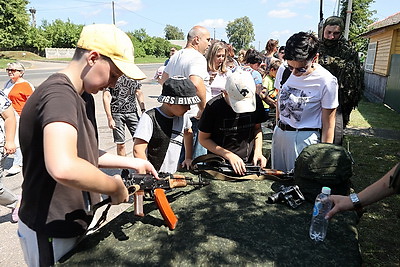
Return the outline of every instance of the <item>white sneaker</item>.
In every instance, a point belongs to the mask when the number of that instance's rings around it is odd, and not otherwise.
[[[21,167],[17,166],[12,166],[11,168],[7,170],[7,176],[12,175],[19,174],[17,173],[21,172]]]

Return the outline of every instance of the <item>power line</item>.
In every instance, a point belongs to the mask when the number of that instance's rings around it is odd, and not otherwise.
[[[151,19],[139,14],[138,13],[131,10],[117,3],[114,3],[118,6],[138,16],[154,23],[164,26],[168,25],[167,24],[156,21],[152,19]]]
[[[79,6],[69,7],[59,7],[55,8],[45,9],[36,8],[36,11],[45,12],[49,11],[62,10],[73,9],[77,9],[87,7],[98,6],[98,4],[94,4],[90,5]],[[104,5],[107,3],[101,2]],[[109,4],[108,2],[107,4]]]

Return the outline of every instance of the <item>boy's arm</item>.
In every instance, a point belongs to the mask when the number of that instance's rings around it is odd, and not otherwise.
[[[193,132],[191,128],[184,130],[184,141],[185,155],[185,159],[182,163],[182,168],[186,168],[188,171],[190,168],[192,160],[193,146]]]
[[[148,143],[142,139],[138,138],[135,138],[134,140],[133,153],[134,157],[142,159],[147,160],[146,149],[147,151]]]
[[[265,167],[266,165],[267,159],[263,156],[262,149],[263,142],[262,135],[262,131],[261,124],[257,124],[254,126],[255,130],[254,150],[253,164],[256,165],[260,165],[261,167]]]
[[[336,112],[336,108],[334,109],[326,109],[322,108],[322,127],[321,142],[324,143],[333,143],[334,138],[335,120]]]
[[[115,129],[115,122],[112,117],[111,108],[111,104],[110,106],[111,100],[111,95],[109,91],[108,90],[104,90],[103,93],[103,105],[108,121],[108,125],[110,129]]]
[[[244,161],[237,155],[234,153],[216,144],[211,138],[211,133],[206,133],[199,130],[199,140],[200,144],[206,148],[206,149],[215,154],[221,156],[229,161],[232,166],[236,174],[244,175],[246,170]]]
[[[144,96],[142,90],[140,89],[136,89],[136,98],[140,108],[141,112],[143,113],[145,110]]]
[[[119,175],[109,176],[88,161],[78,157],[77,144],[77,130],[70,124],[62,122],[55,122],[45,125],[43,133],[43,142],[45,166],[49,174],[58,182],[64,185],[81,190],[99,193],[109,195],[112,200],[112,204],[117,204],[128,201],[128,192],[120,176]]]
[[[5,142],[4,147],[5,151],[7,154],[11,154],[15,153],[16,149],[16,146],[14,140],[15,140],[16,124],[16,120],[14,110],[11,104],[6,110],[1,113],[2,116],[4,120],[5,136]]]

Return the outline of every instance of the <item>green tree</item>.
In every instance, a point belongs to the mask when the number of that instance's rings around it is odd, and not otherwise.
[[[367,26],[375,21],[371,17],[376,13],[375,9],[374,11],[369,10],[371,4],[375,0],[352,0],[352,10],[350,22],[349,33],[349,41],[351,41],[355,47],[356,51],[366,53],[368,46],[368,39],[358,36],[367,31]],[[346,22],[346,14],[348,4],[348,0],[341,0],[342,9],[340,15]]]
[[[236,49],[238,51],[243,48],[247,49],[248,48],[249,48],[251,42],[255,40],[254,36],[255,37],[253,24],[247,16],[239,18],[238,18],[233,21],[234,22],[229,22],[225,30],[226,30],[227,36],[229,40],[229,44],[230,42]]]
[[[20,46],[24,43],[25,35],[27,31],[29,24],[29,16],[25,9],[29,1],[23,0],[0,0],[0,48],[11,48]]]
[[[155,46],[154,55],[157,57],[168,57],[169,55],[170,49],[173,45],[167,40],[164,39],[160,37],[154,37],[155,42]]]
[[[46,39],[50,41],[50,46],[56,48],[72,48],[76,47],[76,44],[78,40],[83,27],[83,25],[74,24],[68,19],[66,23],[59,19],[57,19],[51,23],[49,23],[45,20],[40,27],[44,30],[44,35]]]
[[[168,40],[184,40],[184,34],[182,30],[175,26],[169,25],[168,23],[164,29],[165,34],[165,38]]]
[[[38,52],[43,51],[46,47],[50,47],[51,42],[45,37],[45,33],[43,29],[30,26],[28,31],[26,35],[26,39],[25,46],[27,48],[35,48]]]

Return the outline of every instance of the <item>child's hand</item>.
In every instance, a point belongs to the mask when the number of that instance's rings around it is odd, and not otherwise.
[[[234,170],[236,174],[243,175],[245,175],[246,169],[244,161],[237,155],[233,153],[230,153],[227,157],[228,160]]]
[[[182,162],[181,167],[185,169],[190,170],[192,161],[192,159],[186,159]]]

